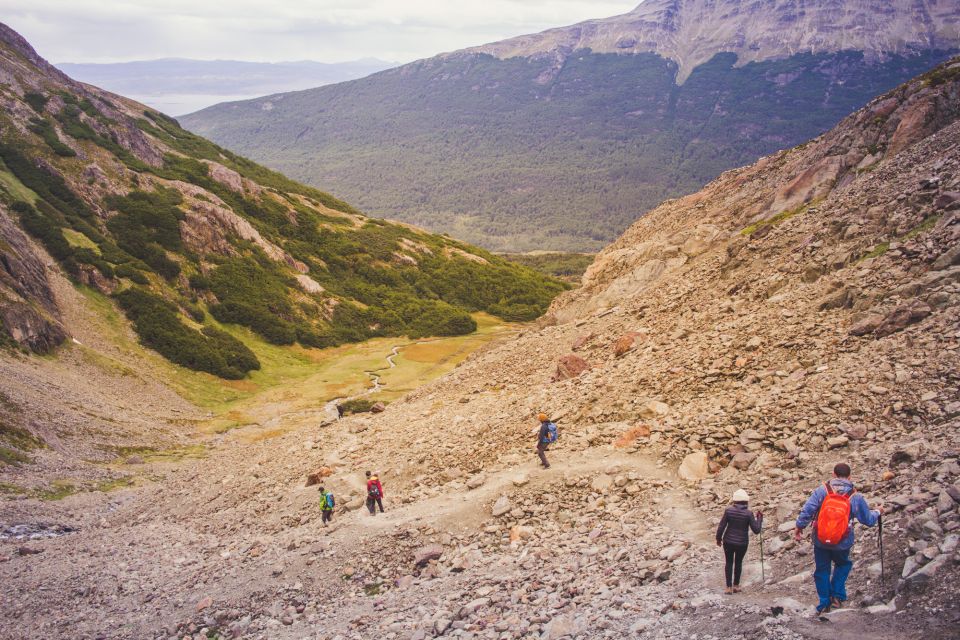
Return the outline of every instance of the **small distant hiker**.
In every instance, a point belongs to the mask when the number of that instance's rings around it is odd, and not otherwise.
[[[795,539],[801,540],[803,530],[809,525],[813,524],[812,536],[814,549],[815,566],[814,579],[819,598],[816,610],[818,615],[829,612],[834,608],[841,607],[847,599],[846,582],[853,565],[849,558],[854,542],[853,518],[868,527],[876,526],[882,514],[882,509],[870,510],[866,499],[855,490],[851,477],[851,467],[841,462],[834,467],[833,478],[815,490],[803,507],[796,522]]]
[[[367,470],[366,474],[367,480],[367,499],[366,503],[371,515],[376,515],[376,509],[379,505],[380,513],[384,512],[382,500],[384,494],[382,485],[377,475]]]
[[[322,486],[319,488],[320,498],[319,502],[322,515],[322,524],[326,526],[332,521],[332,517],[335,506],[335,499],[333,493],[328,491]]]
[[[550,465],[546,457],[545,453],[548,449],[549,445],[555,443],[558,437],[558,432],[556,424],[549,420],[546,414],[542,412],[538,414],[538,419],[541,423],[538,431],[537,442],[537,451],[541,464],[544,469],[549,469]]]
[[[342,405],[343,404],[338,403],[336,404],[336,408],[338,415],[338,421],[342,419],[344,415],[344,409]]]
[[[759,511],[752,513],[749,508],[749,494],[743,489],[739,489],[732,495],[732,505],[726,509],[719,524],[716,535],[717,546],[722,546],[725,556],[725,577],[726,583],[725,594],[739,593],[743,561],[749,547],[749,531],[759,534],[762,530],[763,514]]]

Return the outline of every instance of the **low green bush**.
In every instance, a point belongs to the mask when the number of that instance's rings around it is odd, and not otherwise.
[[[190,369],[207,372],[226,379],[242,379],[249,371],[261,368],[255,354],[241,342],[227,333],[208,327],[201,333],[188,327],[180,320],[174,305],[142,288],[133,287],[115,295],[121,307],[131,321],[142,343],[158,352],[169,360]]]

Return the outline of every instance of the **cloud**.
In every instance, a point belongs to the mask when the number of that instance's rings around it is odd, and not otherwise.
[[[406,61],[594,18],[600,18],[630,11],[640,0],[485,0],[481,2],[441,0],[191,0],[4,0],[4,21],[27,38],[44,57],[56,62],[99,62],[172,57],[274,61],[308,59],[334,62],[367,57]]]

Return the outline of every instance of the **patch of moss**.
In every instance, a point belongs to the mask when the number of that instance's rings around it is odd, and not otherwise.
[[[48,488],[35,491],[35,496],[41,500],[50,501],[58,501],[63,499],[78,492],[79,488],[71,482],[64,480],[54,480]]]
[[[28,491],[22,487],[10,483],[0,482],[0,494],[26,495]]]
[[[116,478],[99,482],[94,486],[94,491],[104,492],[104,493],[120,489],[127,488],[134,486],[134,479],[130,475]]]
[[[15,466],[19,466],[23,464],[28,464],[32,462],[32,458],[31,457],[16,449],[0,446],[0,465]]]
[[[940,219],[940,215],[935,215],[927,218],[916,227],[906,233],[903,237],[904,240],[909,240],[933,228]]]
[[[741,235],[750,236],[760,229],[767,226],[774,226],[782,222],[805,212],[815,204],[811,202],[800,205],[792,209],[783,211],[769,218],[757,222],[749,226],[741,231]]]
[[[860,259],[861,261],[879,257],[885,254],[889,250],[890,246],[890,242],[884,242],[875,246],[871,251],[866,254]]]

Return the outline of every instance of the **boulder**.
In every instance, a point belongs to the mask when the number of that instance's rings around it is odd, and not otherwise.
[[[492,507],[491,513],[493,517],[499,517],[508,513],[512,508],[509,498],[504,495],[499,497]]]
[[[381,402],[376,402],[370,409],[371,413],[377,414],[385,412],[386,407],[385,403]]]
[[[678,470],[678,474],[681,479],[689,481],[698,481],[707,478],[709,474],[709,459],[706,453],[702,451],[697,451],[686,456],[682,462]]]
[[[535,532],[533,528],[529,526],[518,525],[510,528],[510,542],[514,543],[532,538]]]
[[[589,363],[581,357],[574,354],[568,354],[560,359],[553,377],[552,381],[556,382],[577,377],[586,371],[590,369]]]
[[[615,342],[613,352],[615,357],[620,357],[632,350],[636,339],[636,334],[632,333],[629,333],[622,336]]]
[[[886,316],[873,333],[878,337],[884,337],[900,331],[911,325],[921,321],[930,315],[932,311],[931,307],[922,301],[915,300],[899,306]]]
[[[466,486],[470,489],[476,489],[482,486],[486,481],[486,476],[482,473],[476,475],[472,477],[466,482]]]
[[[334,471],[329,467],[325,466],[312,473],[308,474],[305,487],[315,486],[321,483],[323,479],[332,475]]]
[[[856,336],[863,336],[873,333],[881,324],[884,320],[884,316],[874,313],[867,313],[859,316],[855,316],[853,321],[849,329],[850,334]]]
[[[758,454],[753,452],[741,452],[734,455],[729,465],[740,470],[747,470],[758,456]]]
[[[606,474],[601,474],[592,479],[591,488],[598,493],[605,493],[613,487],[614,482],[612,477]]]
[[[431,560],[438,560],[443,556],[444,550],[443,546],[438,544],[431,544],[419,548],[414,553],[414,564],[418,567],[426,566]]]

